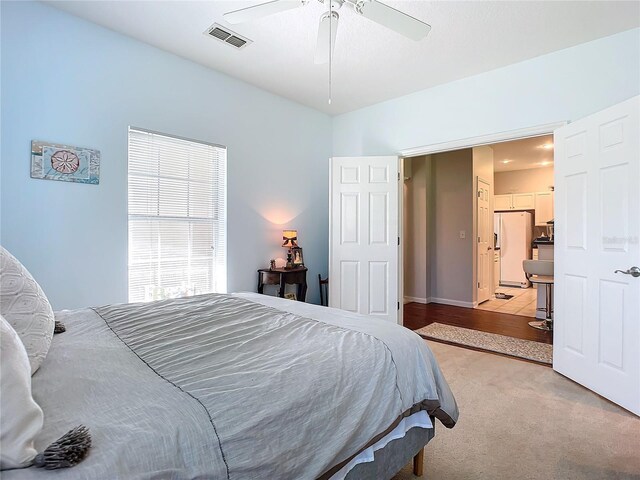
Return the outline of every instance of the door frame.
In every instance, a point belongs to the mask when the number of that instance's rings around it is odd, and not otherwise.
[[[403,216],[398,216],[398,264],[397,268],[398,288],[398,324],[404,326],[404,237],[403,233],[404,229],[404,223]],[[404,158],[398,154],[398,175],[397,179],[398,199],[398,215],[403,215],[404,209],[404,178],[405,174],[404,163]]]
[[[569,123],[568,121],[559,121],[552,123],[544,124],[530,127],[487,134],[474,137],[470,137],[410,148],[401,150],[398,154],[401,158],[405,158],[438,153],[474,147],[507,141],[535,137],[544,135],[553,134],[554,130],[563,126]]]
[[[479,276],[479,256],[478,247],[480,234],[480,230],[479,226],[480,222],[480,218],[478,214],[478,193],[480,181],[488,185],[489,185],[491,192],[493,189],[493,181],[489,182],[481,176],[475,175],[474,208],[475,223],[474,228],[473,257],[476,266],[475,269],[476,272],[475,277],[476,293],[474,302],[473,302],[476,307],[481,303],[479,297],[480,286],[478,278]],[[494,248],[490,246],[491,252],[488,270],[490,279],[489,284],[490,293],[488,300],[492,299],[491,298],[494,282],[493,276]],[[489,209],[491,213],[490,224],[491,228],[493,225],[493,206],[492,197],[489,198]],[[491,234],[490,237],[489,243],[493,244],[493,237]]]
[[[469,137],[404,149],[397,153],[400,163],[399,168],[400,174],[399,181],[404,175],[404,159],[407,158],[446,152],[503,142],[553,134],[555,130],[571,122],[565,120],[551,123],[537,125],[523,128],[492,133],[473,137]],[[399,266],[402,270],[399,273],[399,298],[403,299],[404,295],[402,282],[403,276],[403,248],[404,239],[402,235],[402,223],[404,206],[402,202],[402,195],[400,195],[398,218],[400,239],[399,254]],[[477,277],[477,272],[473,276],[472,291],[476,293]],[[473,243],[474,260],[477,255],[477,242]],[[477,307],[477,301],[471,301],[471,308]],[[427,294],[427,304],[431,296]],[[399,184],[399,192],[403,186]],[[402,314],[402,307],[399,314]],[[428,270],[427,275],[431,275]]]

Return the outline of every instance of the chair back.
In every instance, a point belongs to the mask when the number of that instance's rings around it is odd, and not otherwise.
[[[554,262],[547,260],[523,260],[523,267],[524,271],[528,279],[531,275],[550,276],[554,276]]]
[[[319,284],[320,296],[321,305],[326,306],[328,306],[328,282],[329,282],[328,278],[324,279],[323,280],[320,274],[318,274],[318,280]]]

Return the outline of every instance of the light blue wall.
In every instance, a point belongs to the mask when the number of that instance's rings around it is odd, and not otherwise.
[[[374,155],[395,154],[405,149],[568,120],[575,120],[636,95],[640,94],[640,29],[632,30],[471,77],[452,82],[335,117],[333,121],[333,154],[339,156]]]
[[[42,4],[2,2],[1,93],[1,243],[23,261],[43,287],[56,309],[127,301],[127,127],[131,125],[228,146],[228,291],[255,290],[256,269],[268,265],[269,258],[285,254],[280,246],[282,227],[298,228],[309,272],[311,300],[318,300],[316,273],[327,273],[328,239],[328,159],[331,147],[331,121],[330,117]],[[32,139],[96,148],[102,153],[100,186],[31,179],[29,175],[30,143]]]
[[[311,301],[317,301],[316,273],[327,273],[328,237],[328,156],[335,155],[393,154],[402,149],[565,120],[573,120],[640,93],[640,28],[402,97],[333,118],[44,5],[31,2],[0,2],[2,19],[1,76],[0,242],[23,261],[44,287],[56,309],[127,301],[127,225],[126,189],[127,126],[132,125],[228,146],[229,291],[255,290],[255,270],[283,252],[278,246],[283,227],[298,228],[309,271]],[[30,140],[34,139],[92,147],[102,151],[101,180],[99,187],[29,179]]]

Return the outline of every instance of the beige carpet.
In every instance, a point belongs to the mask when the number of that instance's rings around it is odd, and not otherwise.
[[[584,479],[595,480],[622,479],[640,479],[640,419],[603,399],[546,367],[518,360],[428,341],[436,356],[459,404],[461,415],[458,424],[450,430],[437,423],[435,438],[426,446],[424,480],[488,479],[493,480],[553,479],[564,480]],[[409,464],[393,480],[415,479]]]

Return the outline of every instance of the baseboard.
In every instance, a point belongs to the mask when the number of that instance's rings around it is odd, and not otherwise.
[[[468,302],[456,300],[442,298],[432,297],[428,297],[428,303],[436,303],[454,306],[469,308],[474,308],[477,306],[477,302]]]
[[[413,303],[411,302],[424,304],[428,303],[428,299],[424,298],[408,296],[404,296],[404,303]]]

